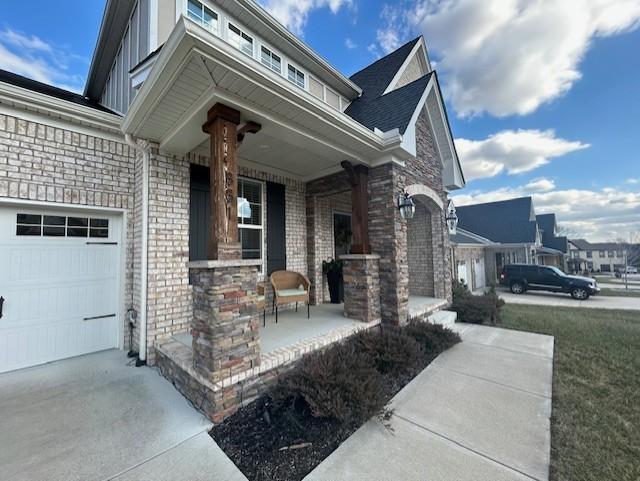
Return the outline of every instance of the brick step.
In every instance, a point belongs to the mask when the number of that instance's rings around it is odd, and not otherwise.
[[[432,314],[428,317],[428,321],[435,324],[439,324],[445,327],[453,327],[456,321],[457,317],[457,313],[453,311],[444,310],[440,310]]]

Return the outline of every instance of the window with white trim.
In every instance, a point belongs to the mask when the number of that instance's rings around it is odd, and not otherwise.
[[[228,23],[228,40],[231,44],[244,53],[252,57],[253,57],[254,53],[254,42],[253,38],[242,31],[237,27],[231,23]]]
[[[282,73],[282,61],[281,57],[274,53],[269,49],[263,45],[261,47],[261,63],[275,72],[281,75]]]
[[[102,218],[31,214],[18,213],[16,217],[16,236],[23,236],[52,237],[108,238],[109,234],[109,220]]]
[[[299,70],[294,66],[288,63],[288,75],[287,77],[289,81],[293,83],[299,87],[303,89],[305,88],[305,74]]]
[[[197,0],[188,0],[187,5],[187,16],[198,23],[216,34],[219,34],[218,14]]]
[[[263,183],[240,178],[238,180],[238,220],[239,238],[242,249],[242,259],[263,259]]]

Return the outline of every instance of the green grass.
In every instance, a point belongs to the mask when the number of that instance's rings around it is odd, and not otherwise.
[[[640,312],[515,305],[505,305],[500,326],[555,336],[553,395],[553,409],[551,423],[551,481],[636,481],[640,479]]]
[[[606,288],[602,288],[598,295],[603,296],[626,297],[640,297],[640,289],[633,289],[625,290],[623,286],[622,288],[618,289]]]

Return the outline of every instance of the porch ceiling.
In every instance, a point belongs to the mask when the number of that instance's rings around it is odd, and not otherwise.
[[[208,137],[201,128],[206,119],[208,109],[219,101],[240,111],[242,122],[252,121],[260,123],[263,128],[259,134],[247,136],[239,154],[243,159],[284,171],[301,178],[313,178],[338,170],[342,159],[358,163],[372,164],[392,154],[402,155],[400,135],[381,135],[368,130],[343,113],[335,110],[289,82],[189,20],[182,18],[163,48],[152,70],[133,103],[123,122],[123,131],[159,143],[162,150],[179,155],[196,150],[208,149]]]

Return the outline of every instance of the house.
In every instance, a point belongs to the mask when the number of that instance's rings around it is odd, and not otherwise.
[[[465,185],[438,82],[421,36],[347,79],[252,0],[108,0],[83,96],[4,72],[0,73],[0,257],[4,267],[0,290],[4,301],[0,334],[0,372],[111,348],[129,349],[139,364],[153,364],[216,422],[261,392],[303,354],[358,331],[382,323],[396,324],[446,305],[451,300],[451,255],[444,214],[449,192]],[[268,275],[283,268],[301,273],[310,279],[311,318],[302,315],[287,328],[263,320],[256,306],[258,284],[266,283],[266,304],[270,306]],[[330,306],[321,261],[347,251],[344,260],[344,305]],[[398,207],[409,201],[415,205],[415,215]],[[312,339],[304,332],[309,325],[315,330]]]
[[[452,266],[454,278],[464,283],[472,291],[484,288],[495,284],[497,274],[495,264],[496,258],[489,249],[498,247],[500,245],[488,239],[458,227],[455,233],[450,235],[450,241],[452,249]]]
[[[632,260],[625,260],[625,245],[621,243],[605,242],[607,243],[591,243],[584,239],[569,239],[569,257],[570,269],[574,272],[588,271],[593,272],[601,272],[611,273],[615,271],[624,269],[626,263],[632,266]]]
[[[537,249],[538,264],[557,267],[565,271],[567,267],[566,263],[569,252],[569,246],[567,236],[557,236],[557,228],[556,214],[550,213],[548,214],[536,215],[536,221],[541,234],[542,246]]]
[[[537,251],[542,247],[542,241],[531,196],[488,203],[460,206],[456,207],[458,219],[458,228],[486,240],[492,244],[482,247],[485,253],[485,277],[487,285],[494,285],[498,275],[504,265],[512,263],[538,263]],[[467,249],[469,244],[455,242],[455,250]],[[459,261],[465,256],[459,251],[455,256]]]

